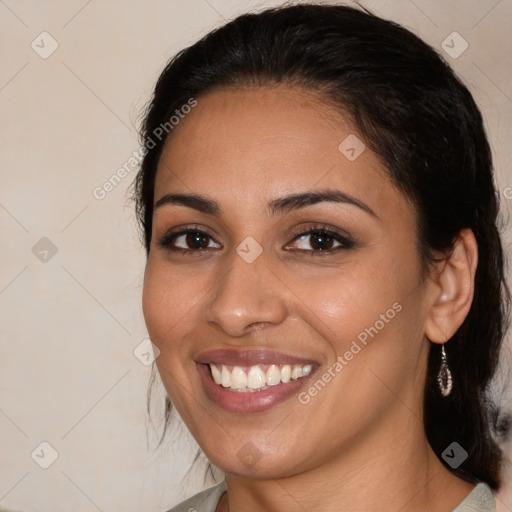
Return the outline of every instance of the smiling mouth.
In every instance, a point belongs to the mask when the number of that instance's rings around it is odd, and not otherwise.
[[[308,364],[303,365],[291,364],[262,364],[251,366],[242,366],[213,363],[209,363],[210,373],[211,377],[216,384],[223,387],[228,391],[243,393],[251,393],[263,391],[281,383],[285,384],[292,380],[297,380],[310,374],[314,365]]]

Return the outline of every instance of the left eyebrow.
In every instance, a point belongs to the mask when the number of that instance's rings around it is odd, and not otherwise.
[[[316,191],[312,191],[287,195],[276,199],[271,200],[268,204],[268,212],[273,216],[302,208],[322,202],[331,202],[348,204],[355,206],[374,217],[379,219],[378,215],[366,204],[358,199],[348,194],[336,189],[324,189]],[[217,201],[213,199],[197,194],[185,194],[172,193],[162,196],[154,205],[154,210],[169,204],[182,205],[210,215],[220,216],[222,211]]]
[[[379,219],[378,215],[366,204],[358,199],[348,194],[336,189],[323,189],[321,190],[287,195],[270,201],[268,207],[271,215],[281,214],[295,209],[305,208],[304,207],[322,202],[332,202],[349,204],[355,206],[376,218]]]

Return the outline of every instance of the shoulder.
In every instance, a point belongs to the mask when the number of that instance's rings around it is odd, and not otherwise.
[[[220,483],[210,488],[198,493],[172,508],[167,512],[214,512],[221,497],[227,489],[225,480]],[[496,505],[493,493],[489,486],[482,482],[477,484],[468,496],[452,512],[496,512]]]
[[[480,481],[464,500],[453,512],[496,512],[496,505],[492,489],[486,484]]]
[[[214,512],[223,494],[227,488],[225,479],[222,482],[210,488],[198,493],[172,508],[167,512]]]

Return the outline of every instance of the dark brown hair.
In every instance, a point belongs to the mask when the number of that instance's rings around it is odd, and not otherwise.
[[[491,153],[480,113],[470,93],[436,51],[412,33],[395,23],[351,7],[300,4],[240,16],[179,53],[169,62],[159,78],[146,113],[141,135],[144,145],[157,128],[192,97],[197,99],[215,89],[285,83],[293,87],[314,91],[327,102],[350,116],[367,144],[381,159],[397,187],[404,192],[416,209],[418,218],[419,255],[427,270],[436,253],[448,253],[460,231],[469,227],[474,233],[478,244],[479,262],[476,274],[474,299],[466,320],[445,346],[454,383],[452,392],[447,398],[441,395],[435,383],[440,361],[440,344],[431,344],[424,398],[425,427],[428,441],[440,459],[444,449],[456,440],[470,455],[456,471],[448,468],[469,481],[486,481],[494,490],[499,487],[499,473],[502,456],[497,440],[509,430],[509,420],[489,398],[489,384],[496,370],[506,325],[510,295],[504,277],[504,258],[498,227],[499,197],[494,187]],[[136,207],[146,248],[150,252],[155,176],[165,137],[145,155],[135,183]],[[172,405],[167,398],[166,415],[168,420]]]

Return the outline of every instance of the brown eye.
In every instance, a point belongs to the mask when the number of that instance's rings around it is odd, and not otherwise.
[[[305,235],[310,237],[309,243],[312,248],[316,250],[328,250],[332,249],[335,242],[334,237],[330,235],[320,231],[309,234],[310,235]]]
[[[200,252],[212,248],[218,248],[210,246],[210,243],[214,241],[211,235],[204,231],[196,229],[186,229],[176,232],[171,232],[164,235],[162,239],[158,243],[159,246],[172,251],[181,251],[186,253],[191,252]]]
[[[208,240],[209,236],[204,234],[200,232],[189,232],[176,238],[176,242],[180,238],[184,238],[183,244],[185,244],[185,249],[191,248],[196,249],[203,249],[208,247]]]
[[[351,249],[355,244],[345,236],[330,229],[324,228],[315,228],[307,231],[295,234],[294,245],[296,249],[312,253],[329,252],[335,252],[341,249]]]

